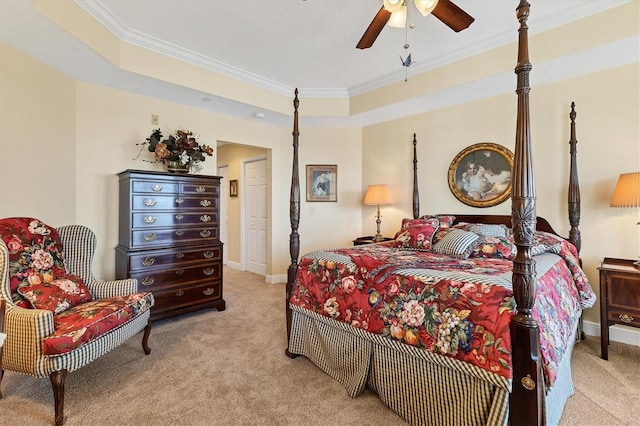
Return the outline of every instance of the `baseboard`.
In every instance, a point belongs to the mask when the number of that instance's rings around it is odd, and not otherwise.
[[[227,260],[227,263],[224,265],[232,269],[236,270],[243,271],[242,267],[240,263],[234,262]]]
[[[287,274],[279,274],[277,275],[265,275],[265,283],[271,284],[286,283],[287,279]],[[235,262],[227,261],[226,266],[232,269],[240,271],[245,271],[242,268],[240,263]]]
[[[614,326],[609,327],[609,340],[636,346],[640,346],[640,329],[630,327],[614,325]],[[601,336],[601,327],[599,323],[588,321],[583,321],[583,329],[585,333],[590,336]]]
[[[273,284],[286,283],[287,281],[287,275],[285,274],[281,274],[277,275],[267,275],[265,278],[265,282],[269,284]]]

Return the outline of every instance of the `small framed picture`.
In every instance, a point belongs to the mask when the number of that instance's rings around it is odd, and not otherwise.
[[[464,149],[453,159],[448,172],[448,183],[451,191],[458,200],[468,205],[476,207],[488,207],[497,205],[510,198],[511,188],[511,178],[514,156],[510,150],[503,146],[493,143],[478,143]]]
[[[229,187],[230,197],[237,197],[238,195],[238,180],[230,180],[229,183]]]
[[[337,165],[306,165],[306,202],[337,202]]]

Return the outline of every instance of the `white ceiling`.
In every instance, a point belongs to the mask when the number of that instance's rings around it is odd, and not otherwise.
[[[423,17],[411,6],[415,28],[407,30],[385,27],[372,48],[360,51],[354,47],[381,5],[379,0],[77,0],[75,1],[121,39],[289,96],[297,86],[302,97],[348,97],[446,64],[517,40],[518,23],[515,16],[516,0],[455,0],[456,4],[476,19],[467,30],[456,34],[433,16]],[[91,82],[247,118],[254,118],[261,112],[266,123],[289,126],[291,120],[287,116],[120,70],[36,11],[28,0],[0,0],[0,40],[79,80]],[[543,31],[624,3],[630,0],[531,0],[530,34]],[[393,115],[387,110],[358,117],[335,118],[330,125],[365,125]],[[416,63],[406,70],[402,65],[400,55],[405,56],[408,51]],[[514,89],[515,77],[511,77],[509,91]],[[411,102],[405,102],[404,108],[415,107]],[[404,50],[405,38],[410,47]],[[513,69],[504,71],[513,76]]]

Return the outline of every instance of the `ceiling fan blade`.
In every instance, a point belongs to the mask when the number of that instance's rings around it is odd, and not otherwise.
[[[469,27],[474,20],[474,18],[472,17],[449,0],[439,0],[439,1],[436,7],[432,12],[432,14],[446,25],[456,32],[463,30]]]
[[[381,7],[358,43],[356,47],[359,49],[366,49],[371,47],[375,41],[389,19],[392,14],[382,7]]]

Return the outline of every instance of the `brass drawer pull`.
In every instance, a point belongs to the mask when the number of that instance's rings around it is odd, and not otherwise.
[[[195,189],[197,193],[204,193],[206,190],[206,188],[201,186],[197,186],[199,187],[195,187],[197,188]]]
[[[179,297],[184,295],[184,291],[183,290],[179,290],[176,292],[176,296]]]
[[[163,190],[163,186],[158,184],[156,184],[151,187],[152,191],[157,192],[159,192]]]
[[[144,218],[144,222],[147,224],[152,224],[156,222],[157,218],[156,218],[152,216],[148,216]]]
[[[213,268],[208,268],[204,270],[203,269],[203,273],[208,276],[211,276],[215,271],[215,269]]]
[[[183,257],[185,256],[184,253],[180,252],[178,253],[176,253],[176,257],[179,259],[185,258]]]
[[[180,275],[184,274],[185,271],[183,271],[185,270],[181,268],[181,269],[176,270],[176,275]]]
[[[202,215],[200,218],[201,222],[205,222],[205,223],[210,221],[211,220],[211,216],[207,215]]]
[[[208,259],[214,257],[215,253],[214,251],[210,250],[205,252],[204,251],[203,256]]]
[[[142,265],[146,266],[150,266],[154,264],[155,262],[155,258],[151,257],[146,257],[146,258],[142,260]]]
[[[144,236],[144,240],[147,241],[153,241],[157,238],[156,234],[151,233]]]
[[[206,238],[210,236],[211,235],[211,231],[209,230],[204,230],[200,232],[201,237]]]
[[[634,319],[633,316],[632,316],[628,314],[620,314],[618,317],[621,321],[625,323],[629,323],[633,322]]]
[[[184,200],[183,198],[178,198],[176,199],[175,200],[176,204],[181,204],[185,201]]]
[[[211,296],[214,292],[214,289],[212,288],[208,288],[204,290],[203,289],[203,294],[207,296]]]
[[[155,280],[155,278],[151,277],[145,277],[145,278],[141,280],[142,285],[146,286],[150,286],[150,285],[154,284]]]
[[[176,230],[175,233],[176,236],[182,236],[184,233],[184,231],[180,230]]]
[[[144,201],[144,205],[148,207],[151,207],[156,205],[154,204],[158,203],[153,199],[149,198]]]
[[[204,199],[206,200],[200,200],[200,205],[203,207],[207,207],[211,206],[212,202],[209,200]]]
[[[182,220],[184,217],[184,215],[180,214],[176,214],[178,215],[175,215],[176,220]]]

